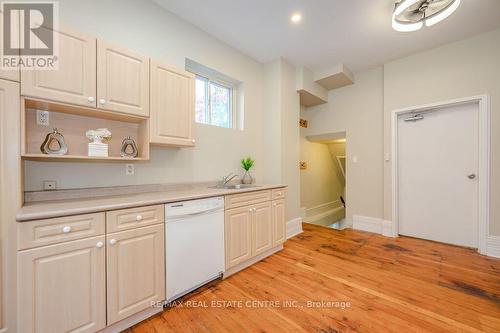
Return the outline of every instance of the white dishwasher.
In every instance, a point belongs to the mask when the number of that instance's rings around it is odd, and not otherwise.
[[[211,198],[174,203],[165,205],[166,259],[166,301],[170,302],[221,276],[225,269],[224,250],[224,197]]]

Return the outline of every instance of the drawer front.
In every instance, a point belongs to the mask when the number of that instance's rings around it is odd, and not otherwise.
[[[271,200],[271,190],[265,190],[263,191],[258,191],[254,192],[237,194],[229,195],[225,197],[225,208],[228,209],[234,208],[251,205]]]
[[[286,188],[279,188],[277,189],[273,189],[272,192],[272,200],[276,200],[283,199],[286,197]]]
[[[74,240],[101,235],[105,233],[105,213],[90,214],[73,216],[18,223],[18,246],[19,250],[27,249]]]
[[[108,233],[132,229],[145,226],[164,223],[164,205],[158,205],[152,206],[134,208],[114,211],[110,211],[106,213],[106,225]]]

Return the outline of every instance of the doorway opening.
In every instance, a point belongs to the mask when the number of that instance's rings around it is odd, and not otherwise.
[[[301,190],[301,206],[303,210],[303,222],[338,229],[342,229],[345,227],[346,207],[348,203],[346,196],[346,176],[348,171],[346,165],[346,132],[339,132],[319,135],[301,137],[301,172],[300,176]]]

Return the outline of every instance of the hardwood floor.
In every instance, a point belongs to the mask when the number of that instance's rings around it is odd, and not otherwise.
[[[304,233],[287,241],[284,250],[225,280],[210,286],[173,307],[129,329],[129,333],[157,332],[372,332],[500,332],[500,260],[479,255],[474,250],[406,237],[392,239],[373,234],[350,230],[338,231],[326,228],[304,224]]]

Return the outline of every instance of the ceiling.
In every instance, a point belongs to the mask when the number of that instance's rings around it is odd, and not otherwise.
[[[430,28],[425,28],[418,32],[402,33],[394,31],[391,26],[391,16],[395,0],[191,0],[152,0],[168,10],[255,59],[261,62],[268,62],[281,56],[297,66],[305,66],[313,70],[319,70],[344,62],[354,73],[371,68],[397,58],[495,29],[500,27],[500,0],[463,0],[458,10],[446,20]],[[301,12],[303,17],[302,22],[294,26],[290,21],[290,16],[297,11]]]

